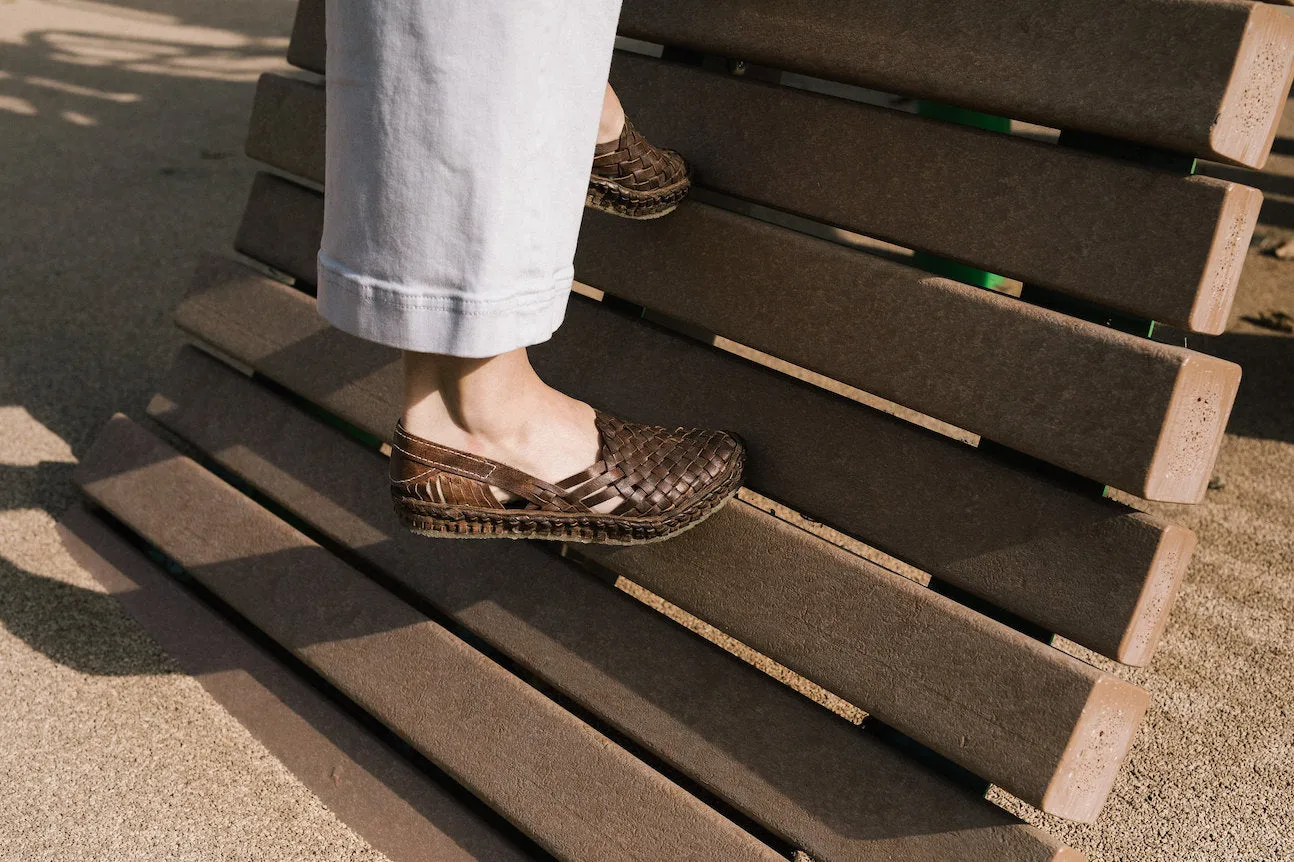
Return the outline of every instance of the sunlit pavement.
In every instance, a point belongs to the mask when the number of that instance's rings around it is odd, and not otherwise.
[[[199,254],[228,249],[252,173],[240,151],[255,80],[262,71],[280,68],[295,5],[287,0],[132,0],[127,4],[0,1],[0,776],[0,860],[382,859],[335,817],[153,643],[62,549],[53,521],[74,498],[68,480],[73,463],[114,409],[140,413],[180,341],[167,320],[169,309],[183,293]]]

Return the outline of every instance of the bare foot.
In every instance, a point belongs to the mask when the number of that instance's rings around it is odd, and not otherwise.
[[[607,84],[604,98],[604,102],[600,119],[597,143],[602,144],[618,140],[624,128],[625,122],[625,113],[619,100],[611,86]]]
[[[600,442],[591,406],[551,388],[541,381],[530,365],[524,348],[487,359],[471,359],[415,353],[405,353],[405,408],[402,421],[409,434],[502,463],[554,484],[590,467],[599,460]],[[595,511],[610,512],[622,501],[618,497],[595,506]],[[504,503],[513,498],[508,493],[493,487],[496,498]]]

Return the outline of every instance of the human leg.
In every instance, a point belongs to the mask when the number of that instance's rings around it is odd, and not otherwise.
[[[590,541],[628,541],[665,536],[702,518],[735,491],[743,454],[735,438],[719,433],[624,424],[545,385],[530,367],[524,347],[546,340],[564,316],[585,192],[599,180],[597,163],[590,176],[590,154],[620,170],[608,183],[634,183],[676,163],[637,137],[606,82],[619,0],[508,0],[484,5],[458,0],[390,0],[379,5],[331,1],[328,8],[328,130],[324,237],[319,256],[319,310],[339,329],[405,350],[406,403],[392,461],[393,494],[406,521],[432,533],[525,534]],[[632,188],[635,217],[642,217],[651,198]],[[507,502],[507,518],[491,508]]]

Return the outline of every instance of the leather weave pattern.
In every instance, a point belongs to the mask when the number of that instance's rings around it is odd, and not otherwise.
[[[586,470],[553,484],[502,464],[409,435],[401,424],[396,430],[390,469],[393,495],[441,506],[459,506],[483,509],[503,509],[491,489],[495,487],[524,502],[523,512],[591,513],[596,505],[619,498],[622,502],[611,512],[611,516],[656,517],[687,507],[723,478],[740,469],[743,456],[741,443],[733,436],[721,431],[650,426],[627,422],[598,411],[595,419],[601,440],[599,460]]]
[[[592,173],[593,177],[611,181],[622,188],[636,192],[653,192],[672,188],[687,180],[688,170],[685,160],[676,152],[655,147],[643,137],[627,117],[619,140],[597,145],[595,149]]]

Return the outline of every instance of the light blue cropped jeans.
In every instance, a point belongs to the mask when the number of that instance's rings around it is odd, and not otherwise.
[[[562,321],[573,276],[573,260],[621,0],[327,0],[327,125],[325,225],[318,260],[318,309],[338,329],[400,349],[468,357],[490,356],[547,340]]]

